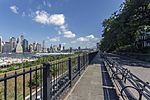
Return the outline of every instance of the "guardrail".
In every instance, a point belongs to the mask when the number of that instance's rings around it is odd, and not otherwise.
[[[150,100],[150,86],[148,82],[145,82],[143,81],[139,78],[133,74],[128,69],[124,68],[116,62],[111,58],[108,58],[104,55],[102,55],[104,59],[104,64],[106,67],[111,78],[116,89],[117,93],[120,98],[120,99],[125,100]]]
[[[93,59],[96,56],[97,52],[98,51],[95,52],[87,53],[74,58],[70,58],[60,61],[55,62],[45,63],[39,66],[32,68],[31,68],[28,70],[22,69],[24,70],[18,73],[16,72],[12,75],[8,75],[6,74],[5,73],[3,78],[0,78],[0,86],[2,90],[1,92],[0,90],[0,100],[10,100],[9,96],[15,100],[21,100],[19,99],[28,100],[52,100],[59,99],[59,98],[64,92],[67,88],[71,87],[74,82],[76,81],[78,75],[79,77],[81,73]],[[9,83],[13,83],[13,86],[9,86]],[[12,92],[13,90],[13,95],[11,94],[10,96],[9,92]],[[25,96],[30,95],[27,97]],[[28,88],[27,86],[28,84]]]

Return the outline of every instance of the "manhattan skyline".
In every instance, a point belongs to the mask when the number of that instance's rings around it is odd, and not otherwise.
[[[46,41],[46,45],[49,46],[52,44],[57,45],[61,43],[61,44],[65,44],[66,47],[72,47],[77,48],[78,46],[85,47],[92,47],[96,45],[96,42],[99,42],[101,37],[102,30],[102,26],[101,24],[104,19],[110,17],[111,13],[116,11],[119,7],[123,0],[102,0],[104,1],[96,0],[91,1],[83,0],[37,0],[21,0],[19,1],[15,0],[9,1],[11,0],[1,0],[0,3],[0,23],[1,21],[0,28],[0,36],[2,36],[4,41],[7,41],[10,37],[15,36],[13,37],[18,37],[23,34],[29,41],[34,42],[40,42],[44,40]]]

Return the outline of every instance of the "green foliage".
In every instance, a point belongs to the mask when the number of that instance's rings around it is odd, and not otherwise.
[[[30,85],[30,79],[28,82],[28,87],[31,87],[32,85],[32,88],[38,87],[40,84],[40,73],[38,71],[37,74],[35,72],[33,75],[32,83]],[[37,80],[37,84],[36,82]]]
[[[28,62],[18,63],[9,65],[7,69],[8,70],[0,70],[0,74],[1,73],[14,70],[18,69],[25,68],[38,65],[48,62],[50,62],[56,60],[62,59],[73,55],[71,54],[69,55],[64,55],[50,56],[46,56],[38,58],[36,61]]]
[[[100,49],[103,51],[113,51],[117,49],[118,48],[123,47],[129,45],[130,45],[134,46],[137,38],[142,33],[150,31],[150,0],[125,0],[125,2],[121,5],[119,10],[112,14],[112,15],[110,18],[106,19],[103,21],[103,25],[104,29],[103,30],[103,34],[102,36],[103,38],[101,42]]]

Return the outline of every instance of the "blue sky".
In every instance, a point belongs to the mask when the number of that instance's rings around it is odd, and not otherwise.
[[[110,16],[114,11],[118,10],[120,5],[123,1],[124,0],[0,0],[0,34],[2,37],[4,41],[8,41],[9,37],[13,37],[11,36],[17,37],[22,34],[24,34],[25,38],[29,40],[29,42],[37,42],[42,43],[43,40],[46,40],[46,45],[49,46],[52,44],[56,44],[56,45],[60,43],[66,46],[67,47],[71,47],[69,46],[76,47],[80,46],[83,47],[92,47],[100,40],[102,32],[102,24],[101,26],[102,21]]]

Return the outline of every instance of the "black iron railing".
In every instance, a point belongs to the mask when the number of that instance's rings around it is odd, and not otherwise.
[[[12,72],[11,75],[9,73],[5,74],[4,73],[4,77],[0,78],[0,100],[8,100],[12,99],[17,100],[50,100],[59,99],[65,90],[69,88],[75,83],[77,78],[92,60],[95,56],[97,54],[97,50],[96,52],[87,53],[82,55],[77,56],[79,57],[69,58],[64,60],[53,62],[48,63],[48,62],[38,66],[30,68],[31,69],[22,69],[24,70],[15,72],[12,76]]]
[[[124,100],[150,100],[150,86],[148,82],[145,82],[130,72],[131,71],[127,69],[118,64],[117,62],[110,58],[107,58],[107,57],[103,55],[104,59],[104,64],[106,67],[110,76],[111,77],[117,91],[118,96]]]

